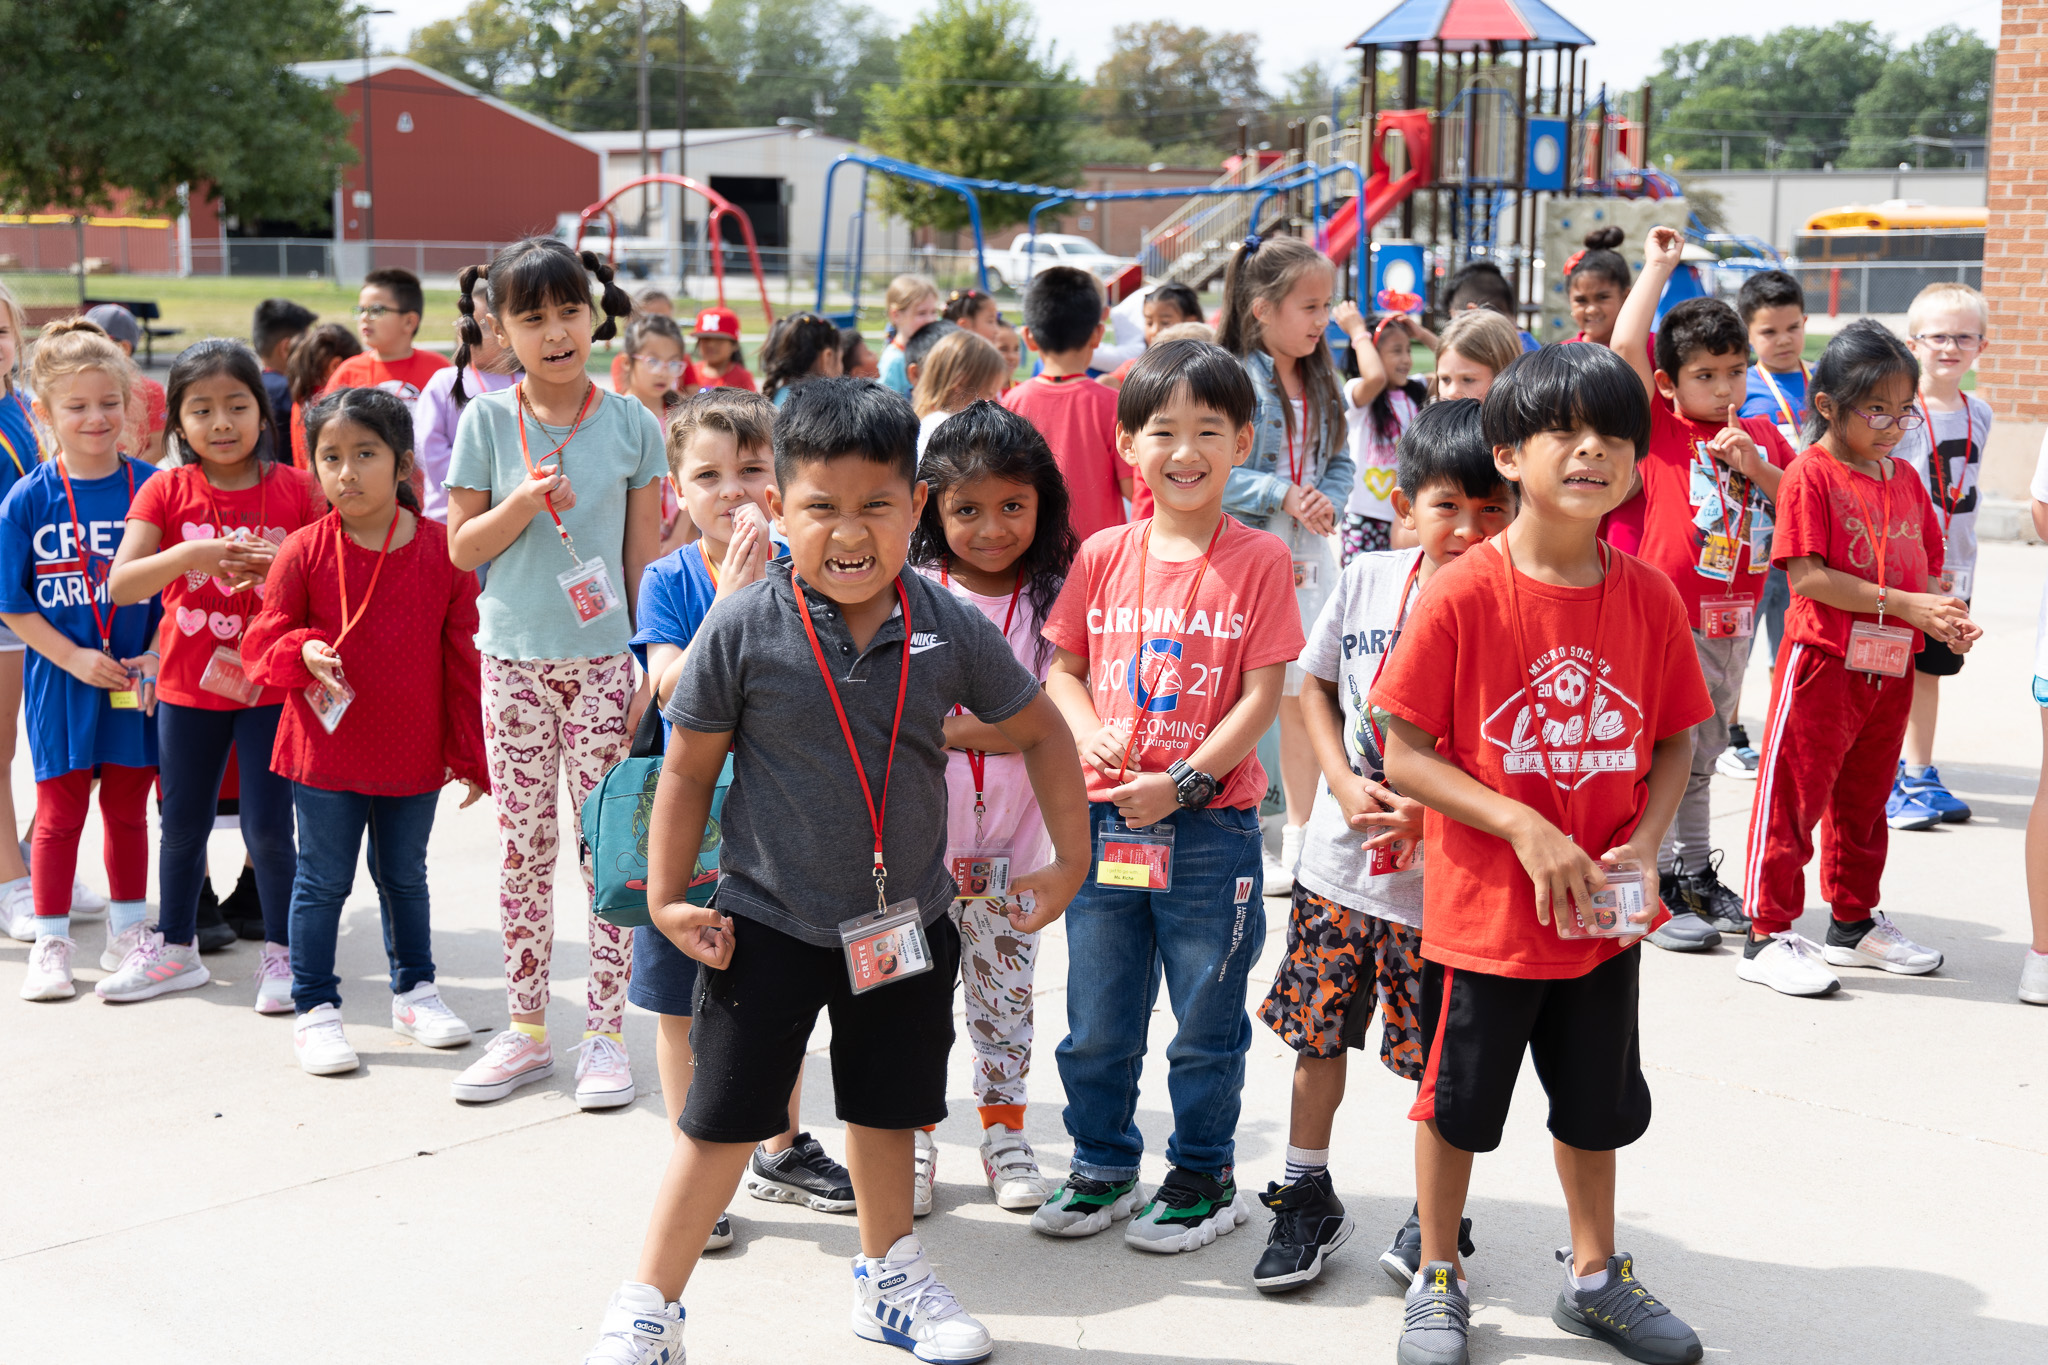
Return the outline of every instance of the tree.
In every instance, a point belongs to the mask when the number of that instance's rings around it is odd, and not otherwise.
[[[1079,168],[1072,144],[1079,89],[1051,47],[1040,57],[1029,6],[1022,0],[938,0],[901,39],[898,50],[902,73],[899,84],[871,88],[868,141],[888,155],[963,176],[1057,186],[1073,184]],[[881,198],[889,210],[919,224],[954,232],[968,224],[965,206],[957,195],[886,178]],[[986,229],[1024,221],[1033,196],[988,194],[979,197]]]
[[[1891,166],[1903,161],[1932,166],[1968,165],[1963,150],[1912,142],[1915,137],[1955,140],[1980,140],[1987,136],[1994,49],[1969,31],[1945,25],[1928,33],[1919,43],[1897,54],[1877,81],[1856,103],[1855,117],[1848,122],[1849,148],[1841,163],[1848,166]],[[1981,145],[1975,164],[1984,165]]]
[[[892,83],[897,77],[896,42],[879,16],[862,6],[834,0],[711,0],[703,25],[709,48],[734,81],[733,116],[737,126],[769,125],[782,117],[802,118],[835,135],[857,138],[866,121],[868,90],[878,83]]]
[[[1167,21],[1122,24],[1113,30],[1113,54],[1099,66],[1087,104],[1110,134],[1142,138],[1156,148],[1203,139],[1235,150],[1237,119],[1257,116],[1269,100],[1259,80],[1257,36],[1250,33],[1214,33],[1199,27],[1184,28]]]
[[[323,216],[339,165],[349,159],[348,120],[336,109],[331,92],[290,72],[289,62],[346,48],[349,23],[339,0],[183,0],[176,4],[138,4],[125,0],[69,0],[62,4],[0,4],[0,105],[8,111],[0,136],[0,203],[14,210],[107,208],[123,190],[134,208],[164,210],[177,202],[180,186],[207,187],[250,219]]]

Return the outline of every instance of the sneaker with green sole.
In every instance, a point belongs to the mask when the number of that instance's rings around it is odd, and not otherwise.
[[[1249,1202],[1241,1197],[1229,1171],[1220,1180],[1175,1166],[1151,1199],[1126,1228],[1126,1242],[1137,1249],[1164,1254],[1187,1252],[1209,1244],[1250,1220]]]
[[[1032,1216],[1031,1225],[1034,1230],[1056,1237],[1075,1238],[1086,1237],[1107,1229],[1113,1222],[1131,1216],[1138,1204],[1137,1181],[1104,1182],[1075,1173]]]
[[[1703,1347],[1696,1333],[1644,1288],[1634,1277],[1632,1255],[1618,1253],[1607,1258],[1607,1284],[1592,1290],[1579,1290],[1569,1285],[1561,1291],[1552,1312],[1553,1321],[1565,1331],[1607,1343],[1628,1359],[1648,1365],[1691,1365],[1703,1358]],[[1569,1247],[1555,1253],[1569,1273],[1572,1261]]]

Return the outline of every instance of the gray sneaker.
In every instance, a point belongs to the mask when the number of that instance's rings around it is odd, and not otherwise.
[[[1424,1266],[1406,1294],[1404,1330],[1397,1350],[1397,1365],[1470,1365],[1467,1344],[1469,1299],[1459,1287],[1454,1266],[1447,1262],[1433,1262]]]
[[[1410,1287],[1421,1265],[1421,1236],[1419,1226],[1419,1209],[1411,1205],[1411,1212],[1389,1247],[1379,1258],[1380,1263],[1395,1283],[1405,1290]],[[1457,1249],[1463,1257],[1470,1257],[1476,1253],[1470,1240],[1471,1218],[1461,1218]]]
[[[1663,949],[1676,952],[1697,952],[1709,950],[1719,946],[1722,934],[1697,914],[1689,912],[1674,915],[1663,925],[1648,936],[1650,943]]]
[[[1561,1291],[1552,1312],[1553,1322],[1567,1332],[1607,1343],[1628,1359],[1650,1365],[1689,1365],[1702,1359],[1703,1347],[1695,1332],[1653,1296],[1634,1278],[1632,1256],[1619,1252],[1607,1259],[1608,1283],[1597,1290],[1581,1291],[1568,1286]],[[1568,1272],[1572,1260],[1569,1247],[1555,1253]]]

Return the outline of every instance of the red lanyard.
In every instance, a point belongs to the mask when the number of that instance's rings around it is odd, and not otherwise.
[[[1296,485],[1300,484],[1300,471],[1291,423],[1287,422],[1283,414],[1283,427],[1286,433],[1289,471],[1289,482]],[[1306,421],[1304,404],[1304,421]]]
[[[1719,463],[1706,448],[1705,443],[1695,435],[1693,445],[1695,458],[1704,462],[1715,482],[1718,499],[1720,503],[1724,539],[1729,542],[1734,560],[1740,560],[1742,550],[1736,540],[1737,532],[1748,517],[1749,509],[1749,487],[1742,487],[1743,499],[1741,508],[1731,515],[1731,487],[1738,479],[1747,484],[1746,478],[1731,470],[1725,480]],[[1732,561],[1729,569],[1732,575],[1737,565]],[[1680,414],[1681,421],[1691,422]]]
[[[1885,478],[1881,480],[1881,521],[1871,527],[1877,566],[1876,584],[1882,589],[1887,585],[1887,558],[1890,535],[1890,519],[1889,515],[1891,474],[1896,472],[1887,468]],[[1846,471],[1851,477],[1850,491],[1867,519],[1870,509],[1861,489],[1853,483],[1853,471]],[[1878,614],[1878,624],[1882,625],[1884,612],[1881,608]]]
[[[1128,780],[1129,766],[1135,734],[1144,713],[1144,707],[1166,666],[1166,657],[1159,654],[1160,666],[1154,672],[1152,686],[1145,685],[1142,677],[1146,634],[1144,615],[1146,567],[1149,559],[1149,536],[1154,523],[1149,521],[1141,539],[1136,626],[1138,645],[1133,661],[1135,678],[1134,698],[1136,708],[1119,767],[1120,780]],[[1208,564],[1224,527],[1232,519],[1224,513],[1219,519],[1210,541],[1204,551],[1182,612],[1183,621],[1192,612]],[[1141,761],[1144,749],[1139,749]]]
[[[1929,447],[1929,475],[1940,495],[1944,545],[1947,540],[1955,505],[1964,499],[1969,463],[1974,452],[1974,435],[1973,416],[1966,397],[1964,401],[1965,431],[1965,451],[1954,489],[1949,486],[1946,468],[1940,463],[1939,448],[1931,413],[1923,394],[1919,395],[1921,412],[1925,422]]]
[[[978,838],[985,809],[984,797],[985,783],[986,751],[969,749],[963,751],[967,757],[975,792],[974,811]],[[1006,644],[1022,585],[1022,572],[1019,568],[1005,615],[1002,631]],[[943,586],[950,586],[949,568],[941,564],[941,581]],[[952,714],[964,714],[963,709],[956,704]]]
[[[1384,762],[1385,744],[1383,730],[1373,718],[1370,703],[1371,691],[1375,688],[1393,648],[1399,637],[1424,558],[1423,552],[1418,551],[1416,559],[1405,579],[1401,592],[1395,625],[1377,664],[1367,690],[1363,717],[1371,732]]]
[[[1521,685],[1537,748],[1544,765],[1543,781],[1558,809],[1561,831],[1576,841],[1571,811],[1583,776],[1575,769],[1562,797],[1557,792],[1557,766],[1547,740],[1529,676],[1531,658],[1526,645],[1519,606],[1517,576],[1505,532],[1494,540],[1502,557],[1508,585],[1509,608],[1522,677]],[[1601,544],[1603,575],[1591,657],[1585,664],[1590,678],[1589,689],[1597,687],[1610,585],[1612,555],[1609,546]]]
[[[883,847],[883,834],[893,762],[907,691],[912,625],[906,590],[899,578],[895,586],[904,624],[898,692],[885,767],[883,791],[879,807],[876,803],[848,718],[811,618],[800,581],[793,572],[790,580],[802,622],[831,701],[866,802],[874,835],[873,872],[877,887],[878,909],[886,906],[884,887],[886,876]]]
[[[556,460],[556,473],[560,472],[562,462],[559,458],[573,440],[590,409],[597,389],[594,383],[590,383],[579,411],[567,435],[542,461]],[[515,417],[518,427],[522,457],[530,478],[539,477],[535,464],[530,457],[523,415],[527,409],[522,382],[514,385]],[[565,547],[578,564],[582,562],[575,552],[572,540],[553,504],[551,496],[544,500]],[[536,425],[540,424],[536,415]]]
[[[381,575],[402,509],[395,507],[366,590],[360,606],[351,615],[346,578],[346,541],[339,512],[334,514],[334,531],[337,560],[336,568],[342,615],[342,628],[332,644],[337,653],[342,642],[366,612]]]
[[[102,620],[97,601],[99,588],[106,583],[107,571],[103,570],[97,583],[93,578],[91,568],[93,553],[88,546],[85,531],[80,519],[71,482],[61,454],[55,462],[66,493],[80,573],[87,586],[87,602],[102,643],[103,651],[112,656],[111,631],[118,609],[111,605],[106,620]],[[131,508],[136,488],[132,462],[124,455],[118,458],[127,476],[129,504]]]

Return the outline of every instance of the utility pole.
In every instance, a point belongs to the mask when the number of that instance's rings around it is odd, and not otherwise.
[[[676,37],[677,49],[675,72],[677,110],[676,119],[678,139],[676,173],[679,177],[686,176],[686,130],[688,126],[687,63],[687,5],[678,0]],[[687,225],[687,192],[677,185],[674,197],[677,205],[675,229],[678,248],[678,290],[687,293],[686,280],[688,242]]]
[[[638,0],[638,49],[637,100],[640,153],[639,175],[644,178],[650,174],[649,128],[650,116],[647,5],[646,0]],[[646,236],[649,230],[650,202],[648,187],[641,188],[641,209],[639,235]]]

